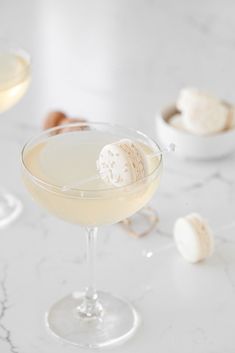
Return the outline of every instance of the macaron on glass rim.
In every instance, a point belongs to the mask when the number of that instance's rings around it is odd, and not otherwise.
[[[60,194],[66,193],[66,197],[77,198],[75,197],[80,197],[80,193],[86,193],[86,197],[90,195],[94,199],[94,194],[98,196],[103,195],[110,192],[110,190],[117,190],[130,191],[130,187],[132,188],[142,184],[147,181],[151,181],[160,174],[162,169],[163,159],[161,154],[158,156],[159,162],[154,170],[141,179],[139,180],[124,186],[112,186],[102,189],[94,190],[82,188],[71,188],[67,191],[63,191],[61,186],[55,184],[49,183],[33,175],[25,164],[24,159],[25,152],[27,148],[31,145],[33,145],[45,135],[45,137],[56,132],[56,131],[61,130],[64,128],[74,128],[78,127],[82,128],[86,128],[90,126],[107,127],[115,129],[124,130],[124,134],[128,132],[134,134],[134,133],[138,135],[147,141],[154,151],[160,152],[161,150],[160,146],[151,138],[141,131],[132,129],[128,127],[118,125],[106,122],[92,122],[84,122],[70,123],[62,125],[57,126],[43,131],[32,138],[26,142],[22,149],[21,156],[21,161],[24,171],[33,179],[35,183],[40,184],[41,187],[51,192]],[[62,132],[62,134],[71,133],[71,131],[65,131],[67,132]]]

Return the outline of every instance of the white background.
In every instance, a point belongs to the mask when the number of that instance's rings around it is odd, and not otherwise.
[[[32,54],[33,68],[33,81],[30,92],[23,102],[7,114],[16,116],[22,112],[24,119],[39,123],[50,109],[62,109],[74,116],[82,116],[95,121],[100,120],[120,122],[152,133],[154,117],[159,109],[175,99],[180,88],[189,85],[205,89],[229,101],[235,101],[234,85],[235,39],[235,24],[234,20],[235,4],[232,0],[175,1],[165,0],[98,0],[0,0],[0,36],[6,37],[20,43]]]

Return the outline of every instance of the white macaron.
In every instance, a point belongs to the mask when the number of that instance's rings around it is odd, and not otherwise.
[[[228,122],[229,109],[221,101],[214,97],[204,92],[194,89],[190,88],[181,90],[177,102],[177,108],[182,112],[182,116],[183,122],[185,126],[188,131],[197,135],[208,135],[216,133],[225,130]]]
[[[178,110],[182,112],[187,110],[191,108],[191,106],[198,102],[201,98],[205,99],[210,102],[213,103],[217,102],[217,103],[221,102],[218,99],[206,92],[204,92],[196,88],[191,87],[187,87],[180,90],[176,104]]]
[[[185,130],[185,127],[183,122],[182,115],[180,114],[176,114],[172,116],[169,120],[169,125],[170,125],[177,129],[181,130]]]
[[[99,158],[97,162],[97,168],[102,179],[107,183],[114,186],[118,187],[125,186],[142,179],[147,175],[147,161],[144,152],[141,147],[140,144],[129,139],[121,139],[121,140],[104,146],[99,154]]]
[[[234,106],[230,106],[228,117],[227,127],[228,131],[230,129],[234,129],[235,127],[235,108]]]
[[[203,260],[210,256],[213,252],[214,248],[214,240],[212,231],[209,226],[206,220],[202,218],[198,213],[192,213],[184,217],[177,219],[174,226],[174,238],[177,248],[180,253],[188,262],[195,263]]]

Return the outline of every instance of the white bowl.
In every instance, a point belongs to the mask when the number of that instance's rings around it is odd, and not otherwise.
[[[156,118],[156,131],[158,139],[163,146],[167,146],[171,143],[174,143],[176,146],[175,154],[179,156],[185,158],[205,160],[214,159],[220,158],[228,155],[235,151],[235,129],[233,129],[215,134],[206,136],[199,136],[183,130],[178,129],[170,125],[168,122],[171,117],[178,113],[177,109],[175,104],[171,104],[164,109]]]

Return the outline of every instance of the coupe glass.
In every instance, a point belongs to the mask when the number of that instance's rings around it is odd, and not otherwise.
[[[30,80],[30,60],[29,56],[25,51],[10,43],[0,38],[0,114],[11,108],[13,106],[23,97],[28,87]],[[2,187],[0,187],[0,227],[8,224],[16,218],[20,212],[22,208],[21,202]]]
[[[83,291],[76,291],[55,303],[46,315],[46,325],[54,335],[68,342],[82,347],[95,348],[109,346],[124,341],[133,335],[139,324],[139,316],[134,307],[127,301],[111,294],[96,290],[95,277],[95,261],[97,228],[103,225],[113,224],[130,216],[139,210],[149,202],[159,185],[162,167],[162,158],[159,154],[159,148],[157,144],[145,135],[139,132],[105,123],[76,123],[62,126],[47,130],[35,137],[24,146],[22,153],[22,164],[23,180],[33,199],[50,212],[58,217],[70,222],[76,223],[84,227],[87,240],[88,285]],[[107,185],[101,179],[96,169],[96,164],[101,148],[108,143],[122,139],[123,138],[131,139],[141,144],[149,161],[149,173],[142,179],[126,186],[118,187]]]

